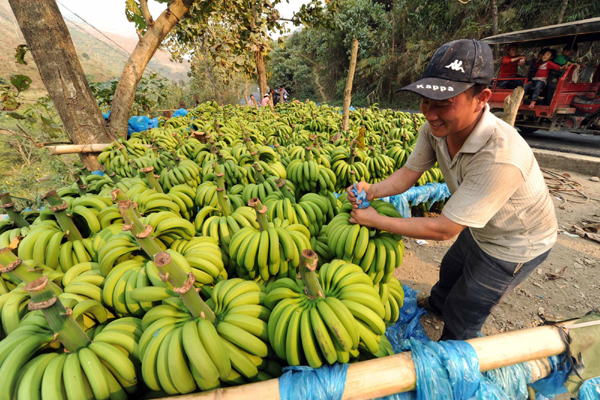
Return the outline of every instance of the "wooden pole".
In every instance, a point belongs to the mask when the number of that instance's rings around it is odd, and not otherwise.
[[[468,340],[477,353],[481,372],[501,367],[531,361],[534,379],[540,379],[548,375],[551,369],[549,363],[545,358],[563,353],[566,349],[557,328],[553,326],[539,327]],[[416,386],[416,377],[415,368],[410,352],[404,352],[391,356],[350,364],[347,373],[345,390],[341,400],[373,399],[403,392],[414,390]],[[279,380],[273,379],[267,381],[175,397],[179,400],[245,400],[250,399],[279,400]]]
[[[518,87],[514,89],[513,93],[505,98],[504,103],[504,114],[502,118],[504,121],[514,127],[515,120],[524,95],[524,91],[523,87]]]
[[[99,153],[103,151],[107,147],[112,145],[110,144],[87,144],[83,145],[66,145],[46,146],[50,153],[54,155],[68,154],[81,153]]]
[[[353,83],[357,60],[359,42],[355,37],[352,41],[350,62],[345,90],[344,89],[343,108],[343,114],[342,129],[345,133],[348,129],[349,125],[349,109],[351,102],[351,95]]]

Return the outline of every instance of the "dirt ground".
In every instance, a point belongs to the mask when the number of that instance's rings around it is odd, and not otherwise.
[[[522,283],[503,299],[495,308],[485,324],[482,333],[488,335],[543,325],[545,319],[552,320],[583,316],[587,311],[600,308],[600,243],[564,232],[576,224],[581,225],[581,220],[590,220],[600,222],[600,183],[591,181],[589,176],[570,173],[572,179],[582,184],[583,190],[592,200],[585,204],[579,204],[572,202],[575,198],[567,196],[568,202],[561,206],[562,201],[554,197],[558,220],[559,230],[558,240],[547,260]],[[404,238],[406,249],[402,266],[396,270],[395,276],[411,287],[427,294],[438,279],[440,262],[454,240],[438,242],[429,241],[426,245],[418,245],[415,240]],[[421,321],[428,335],[436,341],[441,335],[444,321],[434,316],[429,315],[423,317]]]

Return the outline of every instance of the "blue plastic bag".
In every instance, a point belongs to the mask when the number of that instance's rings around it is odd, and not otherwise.
[[[148,129],[148,124],[150,120],[147,116],[134,116],[129,119],[128,127],[128,131],[129,133],[136,132],[140,132],[144,131]]]
[[[538,392],[545,398],[553,399],[556,395],[568,392],[564,384],[570,372],[572,367],[570,363],[566,362],[566,354],[556,356],[549,357],[552,373],[547,377],[529,385]],[[543,397],[539,396],[540,400]]]
[[[408,286],[403,284],[404,296],[404,302],[403,306],[400,310],[398,321],[394,324],[386,329],[386,336],[392,345],[395,353],[405,351],[410,349],[410,339],[414,339],[422,343],[426,343],[430,341],[423,328],[420,322],[420,317],[427,312],[417,306],[417,292]]]
[[[369,207],[370,203],[367,199],[366,191],[362,190],[358,193],[357,183],[355,183],[353,187],[352,192],[356,197],[359,210],[360,209],[364,209]]]
[[[313,369],[309,367],[300,366],[283,368],[285,372],[279,379],[279,390],[281,400],[294,400],[298,399],[307,400],[341,400],[345,387],[347,371],[349,364],[336,364],[332,365],[325,365],[317,369]]]
[[[188,114],[188,111],[186,109],[182,108],[180,108],[173,113],[173,117],[175,117],[184,116]]]
[[[90,173],[93,175],[104,176],[104,172],[99,170],[95,170]]]
[[[158,117],[151,119],[148,120],[148,125],[147,129],[150,129],[158,127]]]
[[[596,400],[600,399],[600,377],[596,377],[588,380],[584,382],[580,389],[578,394],[579,396],[579,400]]]

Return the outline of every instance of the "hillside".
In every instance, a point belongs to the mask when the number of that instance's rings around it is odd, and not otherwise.
[[[119,76],[127,58],[128,54],[100,34],[85,24],[67,20],[67,25],[84,71],[89,80],[96,81],[104,81]],[[3,39],[0,43],[0,77],[7,78],[11,75],[16,73],[29,75],[33,80],[32,88],[44,91],[44,87],[31,54],[27,54],[25,59],[29,65],[20,65],[15,63],[14,55],[16,46],[25,42],[7,0],[0,0],[0,35]],[[159,50],[149,64],[149,68],[160,73],[166,77],[175,80],[188,80],[189,65],[171,62],[167,52]],[[133,50],[137,43],[137,40],[109,33],[104,34],[129,52]]]

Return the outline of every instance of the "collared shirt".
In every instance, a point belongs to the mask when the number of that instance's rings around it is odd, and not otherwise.
[[[501,260],[520,263],[529,261],[549,250],[557,240],[557,222],[554,206],[540,169],[530,147],[514,128],[492,114],[487,104],[485,110],[478,123],[454,158],[450,157],[446,139],[433,136],[428,121],[422,126],[416,145],[405,166],[410,170],[422,172],[431,168],[437,161],[452,195],[442,210],[443,215],[456,223],[469,227],[476,242],[484,252]]]

